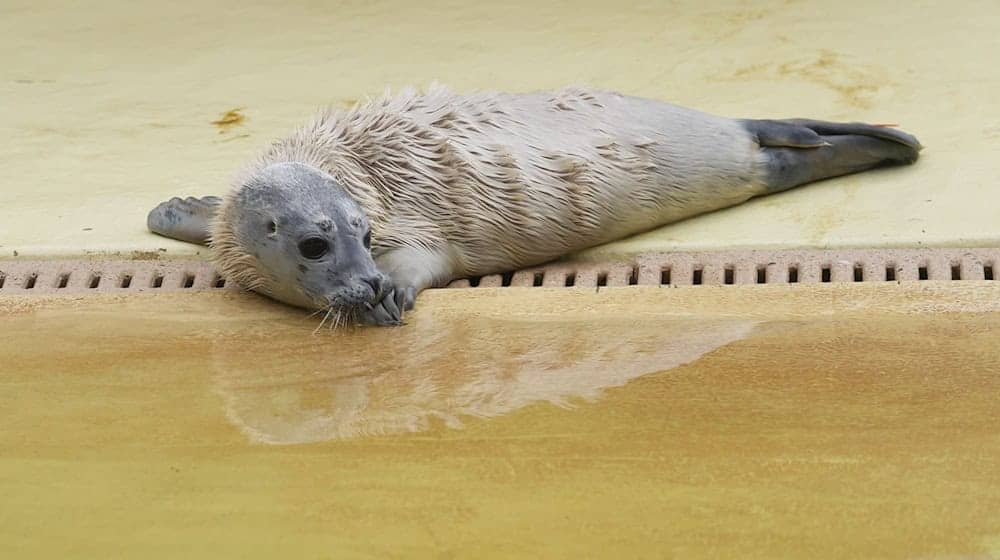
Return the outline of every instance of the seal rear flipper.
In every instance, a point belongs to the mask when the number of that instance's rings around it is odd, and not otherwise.
[[[910,134],[883,126],[854,123],[835,123],[803,119],[743,121],[746,128],[755,137],[765,157],[767,194],[779,192],[801,185],[825,179],[859,172],[885,165],[911,164],[917,160],[922,147],[917,139]]]
[[[855,135],[868,136],[891,141],[905,145],[919,152],[923,148],[917,137],[892,127],[896,125],[877,125],[861,123],[841,123],[804,119],[788,119],[780,121],[770,121],[785,123],[795,126],[809,129],[822,136]]]
[[[156,206],[147,216],[147,226],[150,231],[159,235],[185,242],[203,245],[208,245],[211,221],[222,201],[220,197],[210,196],[200,198],[189,197],[184,199],[174,197]]]

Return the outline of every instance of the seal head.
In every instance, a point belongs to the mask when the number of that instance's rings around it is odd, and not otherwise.
[[[377,269],[371,253],[371,229],[366,215],[355,201],[332,176],[309,165],[283,161],[267,166],[251,175],[224,201],[212,229],[212,246],[218,253],[223,273],[238,280],[242,285],[294,306],[316,309],[333,309],[359,312],[379,302],[388,279]]]

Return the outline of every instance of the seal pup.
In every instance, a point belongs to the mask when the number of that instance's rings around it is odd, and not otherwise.
[[[424,93],[410,88],[338,111],[326,110],[286,138],[274,142],[239,173],[225,197],[173,198],[152,209],[146,221],[152,233],[212,247],[220,272],[243,287],[294,306],[322,311],[342,322],[397,326],[423,289],[442,286],[457,278],[501,273],[549,261],[567,253],[616,240],[666,224],[820,180],[887,165],[913,163],[923,147],[914,136],[887,126],[802,119],[760,120],[726,118],[656,100],[582,87],[527,93],[479,92],[463,95],[436,84]]]

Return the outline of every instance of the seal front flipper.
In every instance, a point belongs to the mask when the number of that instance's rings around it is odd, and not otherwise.
[[[917,160],[922,146],[914,136],[888,127],[858,123],[836,123],[804,119],[782,120],[747,120],[741,121],[759,144],[763,159],[766,194],[780,192],[798,186],[825,179],[859,172],[885,165],[911,164]]]
[[[443,259],[436,251],[429,251],[423,248],[401,247],[388,250],[375,259],[377,268],[388,277],[387,286],[381,296],[379,302],[360,314],[358,322],[363,325],[386,326],[395,326],[403,324],[404,313],[414,308],[417,295],[430,286],[445,283],[452,278],[446,267],[447,259]]]
[[[210,231],[210,222],[222,201],[221,197],[208,196],[200,198],[190,197],[183,199],[175,197],[156,206],[147,216],[147,226],[150,231],[159,235],[181,241],[202,245],[207,245]]]
[[[446,250],[404,246],[386,250],[374,258],[379,271],[387,275],[389,279],[389,287],[386,291],[387,295],[382,302],[362,318],[362,323],[386,325],[397,324],[390,321],[393,315],[392,310],[398,310],[400,321],[405,311],[414,309],[416,298],[420,292],[432,286],[445,285],[454,278],[452,262]],[[391,311],[386,313],[382,308]]]
[[[363,325],[378,326],[397,326],[402,325],[403,309],[399,302],[400,299],[394,288],[389,288],[382,295],[381,300],[359,315],[358,322]]]

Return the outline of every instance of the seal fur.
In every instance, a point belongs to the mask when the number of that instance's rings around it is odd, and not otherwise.
[[[281,162],[302,162],[331,174],[364,209],[371,223],[374,256],[399,248],[416,248],[449,260],[455,276],[480,275],[542,263],[564,254],[715,209],[731,206],[765,192],[755,143],[736,122],[679,107],[578,87],[551,93],[522,94],[482,93],[464,96],[437,85],[422,95],[412,88],[338,112],[328,111],[272,146],[238,177],[212,227],[211,244],[226,275],[250,286],[261,285],[253,259],[235,240],[230,227],[233,195],[250,176],[269,165]]]

